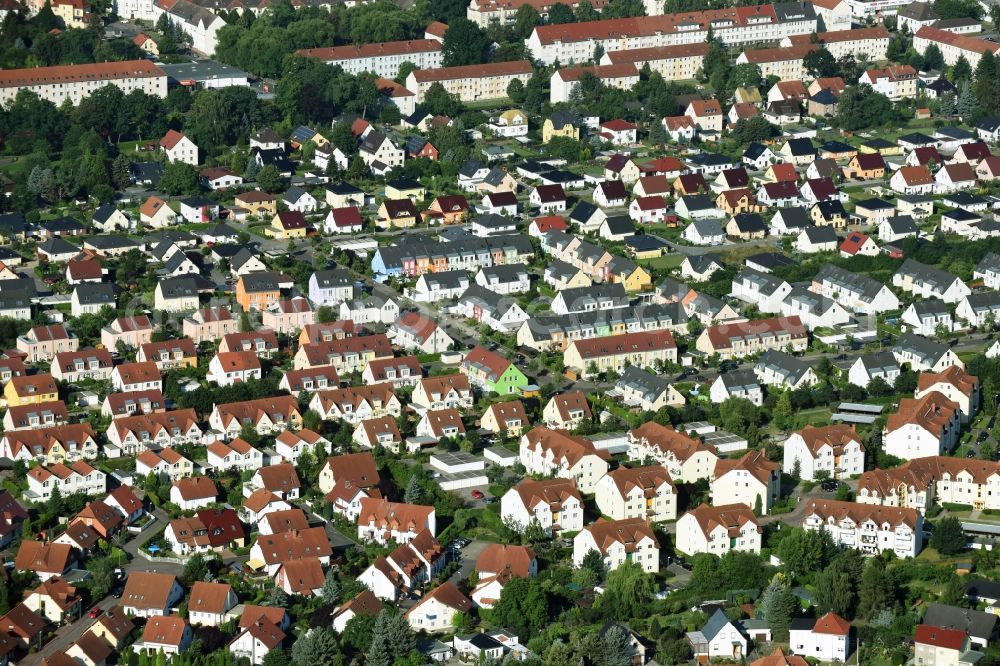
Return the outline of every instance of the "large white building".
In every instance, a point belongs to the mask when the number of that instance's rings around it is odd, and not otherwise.
[[[210,56],[215,53],[217,42],[217,32],[226,25],[225,20],[212,11],[187,0],[155,0],[152,7],[153,19],[154,24],[163,13],[168,16],[171,22],[185,33],[190,43],[192,50],[204,55]]]
[[[651,421],[629,432],[629,459],[642,461],[650,457],[667,470],[672,480],[679,483],[694,483],[701,479],[709,480],[713,476],[719,458],[714,448],[686,434]]]
[[[960,426],[960,418],[958,404],[948,399],[938,391],[930,391],[918,399],[901,399],[895,413],[889,415],[883,434],[884,452],[905,460],[930,456],[936,456],[950,451],[958,441]]]
[[[813,33],[817,30],[817,18],[811,4],[781,3],[773,5],[761,5],[742,8],[730,8],[635,18],[610,19],[570,24],[538,25],[524,43],[535,59],[548,66],[558,61],[563,64],[582,63],[592,59],[598,45],[605,52],[686,44],[704,43],[710,29],[715,38],[728,45],[776,42],[789,35]]]
[[[573,565],[580,569],[586,556],[590,551],[597,551],[601,556],[608,571],[614,570],[626,562],[636,563],[649,573],[659,572],[659,544],[650,524],[641,517],[610,521],[600,520],[586,527],[575,536],[573,542]]]
[[[717,506],[735,504],[746,504],[762,515],[767,514],[780,495],[781,465],[767,459],[763,450],[750,450],[738,460],[728,459],[720,459],[716,464],[714,475],[711,484],[712,503]]]
[[[703,504],[685,513],[677,522],[676,549],[688,555],[703,553],[710,553],[721,556],[732,550],[759,553],[761,548],[761,529],[750,507],[744,504],[721,505],[717,506]]]
[[[442,67],[442,46],[440,41],[432,39],[409,40],[306,49],[298,51],[299,55],[316,58],[330,65],[340,66],[345,72],[355,75],[365,72],[373,73],[378,76],[393,79],[398,75],[400,66],[405,62],[410,62],[418,69],[436,69]]]
[[[147,59],[127,61],[4,70],[0,71],[0,104],[8,108],[21,90],[27,90],[58,106],[68,99],[75,107],[84,98],[107,85],[115,85],[126,95],[138,89],[151,96],[165,98],[167,94],[167,74]]]
[[[865,448],[853,427],[843,424],[835,424],[822,427],[806,426],[801,430],[794,433],[785,441],[783,463],[784,469],[790,472],[798,465],[800,478],[807,480],[815,480],[818,472],[826,471],[831,479],[845,479],[864,472]]]
[[[594,492],[597,482],[608,472],[607,453],[596,449],[591,441],[584,438],[568,435],[563,431],[553,430],[540,426],[521,436],[519,458],[527,473],[571,479],[575,481],[581,492],[588,493]]]
[[[629,518],[640,518],[655,522],[661,522],[675,519],[677,510],[677,492],[666,469],[658,465],[633,468],[621,467],[607,474],[598,482],[595,494],[595,501],[602,514],[617,520]]]
[[[580,531],[583,527],[583,500],[574,481],[565,479],[550,479],[538,481],[530,479],[525,479],[505,493],[501,499],[501,517],[504,523],[511,526],[516,531],[522,532],[535,520],[546,534],[555,535],[561,532]]]
[[[995,43],[930,26],[923,26],[914,35],[912,47],[922,55],[931,44],[936,45],[940,50],[946,65],[953,66],[962,56],[966,59],[974,72],[982,56],[987,50],[995,55],[1000,51],[1000,44]]]
[[[406,88],[414,93],[418,104],[422,103],[427,92],[434,83],[439,83],[451,94],[455,95],[461,102],[471,102],[487,100],[502,100],[507,98],[507,86],[515,79],[526,85],[533,73],[532,65],[528,60],[417,70],[411,72],[406,79]]]
[[[804,529],[814,530],[823,529],[827,531],[838,546],[857,549],[867,555],[876,555],[888,550],[893,552],[899,557],[916,557],[922,548],[922,527],[923,519],[920,513],[914,509],[901,508],[832,500],[810,500],[805,508],[802,525]]]
[[[933,456],[911,460],[895,468],[870,470],[861,475],[858,486],[856,499],[860,503],[911,508],[923,513],[934,504],[951,503],[971,506],[975,510],[1000,509],[1000,462],[944,456]]]

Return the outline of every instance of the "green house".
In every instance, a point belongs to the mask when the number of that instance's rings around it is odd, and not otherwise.
[[[507,395],[521,392],[522,388],[529,385],[530,381],[525,374],[510,361],[503,356],[478,345],[468,353],[463,361],[461,368],[463,373],[469,378],[470,383],[479,386],[486,392],[494,392],[500,395]]]

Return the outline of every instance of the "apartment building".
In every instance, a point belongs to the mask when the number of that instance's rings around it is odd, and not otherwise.
[[[119,455],[135,455],[146,449],[167,448],[183,444],[199,443],[203,433],[194,409],[180,409],[168,411],[134,415],[118,418],[112,421],[106,433],[109,444],[117,449]]]
[[[471,102],[487,100],[502,100],[507,98],[507,88],[511,81],[517,79],[526,85],[533,72],[531,63],[525,60],[518,61],[417,70],[411,72],[406,79],[406,87],[415,93],[417,104],[422,103],[427,92],[434,83],[441,83],[446,90],[464,102]]]
[[[474,272],[493,265],[529,263],[534,256],[534,249],[529,238],[517,234],[478,238],[466,238],[445,243],[413,240],[400,246],[384,246],[377,249],[372,256],[371,268],[374,275],[381,277],[403,276],[414,277],[429,273],[459,270]]]
[[[526,469],[526,473],[572,479],[581,492],[593,493],[598,482],[608,471],[608,455],[606,451],[598,450],[590,440],[582,437],[572,436],[563,431],[549,429],[543,426],[538,426],[521,436],[519,451],[519,459]]]
[[[608,52],[601,57],[601,65],[630,63],[641,69],[648,64],[651,70],[659,73],[664,80],[693,80],[703,65],[703,60],[708,51],[708,45],[704,43],[692,43],[658,47],[640,48]]]
[[[148,95],[165,98],[167,94],[167,76],[165,72],[148,60],[132,60],[128,61],[3,70],[0,74],[0,104],[8,108],[21,90],[28,90],[59,107],[66,100],[76,107],[84,98],[106,85],[115,85],[125,94],[138,90]]]
[[[801,430],[792,434],[784,443],[783,468],[789,472],[798,467],[799,477],[805,480],[816,480],[818,472],[826,472],[831,479],[846,479],[864,472],[865,448],[860,437],[851,426],[844,424],[836,424],[827,426],[817,427],[808,424]]]
[[[774,5],[762,5],[630,18],[600,20],[580,23],[544,25],[537,26],[525,41],[526,48],[543,64],[585,62],[592,58],[597,45],[607,52],[685,44],[704,44],[709,31],[725,45],[776,42],[789,35],[808,34],[817,30],[817,18],[811,3],[779,3]]]
[[[661,522],[675,519],[677,511],[677,491],[666,469],[660,465],[632,468],[621,467],[607,474],[598,481],[595,491],[595,501],[602,514],[617,520],[632,518],[638,518],[652,522]]]
[[[923,26],[915,33],[913,39],[913,48],[922,55],[931,44],[936,45],[942,54],[946,65],[953,66],[960,58],[964,57],[974,72],[984,53],[990,52],[996,55],[1000,50],[1000,44],[973,37],[958,34],[932,26]]]
[[[946,271],[916,261],[908,258],[893,275],[893,285],[905,292],[910,293],[917,297],[928,298],[936,298],[948,303],[957,303],[970,294],[971,290],[959,277]]]
[[[557,535],[561,532],[573,532],[583,529],[583,499],[573,479],[556,478],[541,480],[525,479],[506,492],[501,499],[501,519],[521,533],[530,524],[535,521],[547,535]]]
[[[780,494],[781,465],[768,460],[763,450],[750,450],[739,459],[718,459],[710,486],[713,505],[745,504],[761,515],[767,515]]]
[[[607,571],[611,571],[628,562],[638,564],[646,573],[655,573],[659,571],[659,543],[649,523],[644,518],[629,518],[609,521],[601,519],[587,526],[573,538],[573,563],[576,568],[582,567],[584,559],[590,551],[597,551],[601,556]]]
[[[485,29],[495,22],[504,25],[513,23],[519,9],[525,5],[529,5],[535,9],[541,18],[547,19],[551,8],[556,3],[552,0],[472,0],[467,9],[467,18],[481,27]],[[596,0],[591,4],[595,10],[600,12],[606,0]],[[575,10],[578,4],[577,0],[568,0],[564,5]]]
[[[319,59],[327,64],[340,66],[347,73],[355,75],[367,72],[393,80],[399,73],[400,66],[405,62],[410,62],[418,69],[439,69],[442,65],[442,45],[439,40],[429,39],[409,40],[305,49],[297,51],[299,55]]]
[[[915,509],[923,513],[934,504],[950,503],[971,506],[975,510],[1000,508],[1000,462],[942,456],[930,456],[911,460],[895,468],[877,469],[863,473],[860,478],[856,498],[858,502]]]
[[[319,391],[314,394],[310,404],[310,409],[315,410],[324,420],[341,420],[353,426],[365,420],[387,416],[398,417],[401,413],[401,404],[395,394],[393,385],[389,383],[378,384]]]
[[[77,351],[66,351],[56,353],[50,367],[52,376],[58,380],[70,383],[74,383],[82,379],[93,379],[99,381],[104,381],[110,378],[113,365],[113,359],[110,352],[106,349],[85,349]]]
[[[907,98],[912,99],[916,97],[919,78],[916,70],[910,65],[895,66],[891,65],[881,69],[870,69],[863,73],[859,79],[859,84],[866,84],[871,86],[875,92],[881,93],[891,100],[896,101]]]
[[[618,64],[596,65],[573,67],[565,67],[554,72],[550,79],[550,103],[568,102],[573,91],[582,75],[588,74],[597,78],[606,87],[617,88],[623,90],[630,90],[639,80],[639,71],[634,63],[623,62]]]
[[[889,549],[899,558],[916,557],[922,549],[922,535],[923,519],[920,513],[914,509],[883,506],[833,500],[811,500],[806,504],[801,528],[809,530],[826,530],[838,546],[857,549],[867,555],[877,555]]]
[[[712,478],[719,458],[714,448],[689,435],[651,421],[644,424],[628,433],[629,446],[628,459],[640,461],[651,458],[666,469],[673,481],[679,483],[694,483],[702,479],[708,480]]]
[[[760,69],[762,76],[767,77],[775,76],[780,80],[801,80],[807,76],[803,61],[806,55],[812,51],[818,49],[818,45],[808,42],[804,44],[789,45],[785,47],[754,49],[747,49],[737,57],[736,64],[750,64],[757,65]]]
[[[695,555],[701,553],[712,553],[720,557],[730,551],[737,551],[759,553],[761,548],[762,530],[750,507],[743,504],[719,505],[702,504],[684,514],[677,522],[676,543],[677,550],[688,555]]]
[[[816,36],[817,41],[813,43],[811,35],[796,35],[787,37],[781,41],[781,47],[799,47],[810,44],[819,44],[838,60],[849,55],[860,60],[862,56],[866,56],[864,62],[874,62],[886,60],[889,41],[889,34],[887,29],[882,25],[878,26],[820,32]]]
[[[930,391],[918,399],[901,399],[895,413],[889,415],[883,434],[884,449],[886,453],[907,460],[923,457],[940,455],[951,450],[958,441],[960,429],[959,405],[936,391]]]
[[[358,518],[358,538],[362,541],[368,541],[384,545],[391,541],[400,544],[408,543],[424,530],[428,530],[431,536],[436,534],[435,507],[387,501],[383,498],[365,498],[360,500],[360,506]]]
[[[970,375],[957,366],[952,366],[939,373],[923,372],[918,376],[918,382],[914,398],[919,399],[932,392],[937,392],[958,405],[959,413],[962,422],[966,424],[979,409],[981,396],[980,391],[980,383],[977,377]]]

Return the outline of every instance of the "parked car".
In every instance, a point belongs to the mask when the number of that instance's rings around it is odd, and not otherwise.
[[[88,613],[87,617],[90,619],[95,619],[99,617],[102,613],[102,609],[98,607],[93,607]]]
[[[477,489],[476,489],[471,492],[472,499],[481,500],[485,498],[485,496],[483,492]]]

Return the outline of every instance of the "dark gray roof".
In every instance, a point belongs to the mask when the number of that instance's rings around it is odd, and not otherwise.
[[[928,607],[923,619],[923,624],[964,631],[974,637],[987,640],[993,637],[997,629],[998,615],[981,611],[962,608],[935,603],[931,603]]]
[[[115,305],[116,293],[115,285],[102,283],[89,283],[77,285],[74,289],[78,302],[83,305],[106,304],[113,307]]]
[[[315,272],[316,282],[320,288],[333,288],[353,285],[354,279],[348,271],[343,269],[330,269]]]

